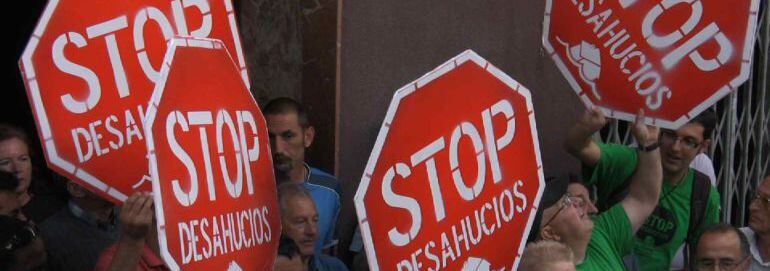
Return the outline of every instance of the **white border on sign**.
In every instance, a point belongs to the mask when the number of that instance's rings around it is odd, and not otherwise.
[[[372,235],[364,202],[364,198],[371,181],[372,175],[385,141],[388,135],[389,129],[401,100],[442,75],[453,70],[467,61],[471,61],[497,78],[519,94],[525,97],[528,114],[531,127],[531,135],[533,139],[533,150],[535,154],[538,170],[539,188],[533,204],[530,216],[525,229],[525,233],[529,232],[534,221],[545,184],[536,123],[530,91],[516,81],[471,50],[467,50],[457,56],[449,60],[432,71],[396,91],[387,112],[372,151],[370,155],[354,199],[355,207],[358,216],[360,230],[363,238],[369,266],[374,271],[380,270],[373,242]],[[528,236],[524,234],[518,248],[519,253],[524,250]],[[513,259],[513,270],[516,270],[520,259],[520,254]]]
[[[36,119],[37,126],[41,135],[41,140],[44,147],[45,153],[48,163],[53,165],[76,177],[89,185],[94,189],[101,191],[121,202],[127,200],[127,195],[115,188],[110,186],[97,177],[82,168],[77,167],[76,164],[64,158],[59,156],[52,133],[48,115],[43,102],[32,59],[39,42],[47,27],[53,14],[58,6],[60,0],[50,0],[46,6],[22,55],[20,61],[20,68],[26,81],[29,97]],[[238,66],[243,80],[248,89],[250,85],[246,63],[244,57],[234,12],[231,0],[222,0],[226,9],[229,24],[238,60]]]
[[[158,107],[161,101],[170,70],[170,66],[174,58],[177,47],[193,47],[204,48],[214,50],[226,50],[224,45],[220,40],[189,37],[183,37],[175,36],[168,44],[168,48],[162,63],[159,79],[154,88],[146,113],[145,139],[148,151],[148,155],[150,174],[152,176],[153,196],[157,223],[157,230],[161,256],[170,269],[176,271],[180,270],[179,264],[175,261],[168,248],[165,216],[163,208],[163,200],[160,192],[161,189],[157,162],[158,163],[152,128],[156,118]]]
[[[756,37],[756,32],[759,7],[759,0],[751,0],[750,13],[747,20],[747,31],[741,56],[741,67],[739,75],[723,86],[711,91],[715,91],[714,94],[695,107],[689,112],[673,121],[660,118],[645,117],[645,124],[660,126],[669,129],[676,129],[688,122],[729,94],[737,90],[739,86],[748,79],[751,67],[751,56],[753,55],[754,41]],[[569,71],[563,61],[550,42],[549,37],[551,26],[551,13],[553,6],[553,0],[546,0],[543,28],[543,34],[542,38],[543,46],[554,61],[557,67],[566,79],[572,88],[587,108],[597,106],[606,116],[632,122],[635,120],[636,112],[624,112],[593,104],[581,88],[576,79]]]

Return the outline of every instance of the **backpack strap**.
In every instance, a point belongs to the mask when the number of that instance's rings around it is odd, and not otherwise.
[[[699,228],[702,226],[709,199],[711,187],[711,183],[708,176],[696,170],[690,169],[694,171],[694,176],[693,180],[690,205],[690,216],[687,235],[685,241],[685,262],[691,264],[688,259],[690,255],[690,247],[694,245],[697,240],[698,236],[694,236]]]

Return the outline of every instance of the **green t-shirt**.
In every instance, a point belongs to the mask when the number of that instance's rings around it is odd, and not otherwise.
[[[694,173],[694,169],[690,169],[683,181],[676,185],[671,185],[664,180],[658,205],[635,235],[633,252],[638,270],[668,270],[672,260],[679,247],[684,243],[686,238],[690,219],[690,203]],[[631,177],[637,167],[637,155],[636,150],[626,146],[613,144],[599,144],[601,151],[600,161],[592,168],[584,167],[584,179],[588,184],[597,186],[597,206],[606,206],[605,200]],[[719,195],[716,189],[711,189],[704,218],[704,222],[692,236],[697,236],[704,226],[717,223],[719,219]]]
[[[626,270],[623,264],[622,257],[629,252],[633,243],[633,235],[631,226],[627,215],[621,204],[617,204],[594,219],[594,226],[586,252],[584,261],[575,268],[580,271],[587,271]]]

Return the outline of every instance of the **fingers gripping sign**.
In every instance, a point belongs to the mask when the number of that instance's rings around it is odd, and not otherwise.
[[[127,199],[121,209],[119,218],[124,236],[133,240],[143,240],[147,235],[153,225],[154,217],[154,206],[152,194],[145,192],[141,192],[133,195]]]
[[[638,144],[643,147],[649,146],[658,143],[659,127],[645,124],[645,113],[643,109],[640,109],[637,114],[633,126],[632,131]]]
[[[270,149],[264,117],[240,76],[237,67],[221,42],[216,40],[175,37],[171,43],[155,90],[147,113],[147,143],[156,209],[161,255],[172,270],[222,270],[228,266],[251,270],[268,270],[272,267],[281,229],[272,162],[269,155],[264,155],[259,151]]]

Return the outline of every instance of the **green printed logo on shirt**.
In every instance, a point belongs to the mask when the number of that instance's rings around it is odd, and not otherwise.
[[[644,242],[655,246],[659,246],[668,243],[673,237],[676,231],[678,225],[678,221],[674,215],[668,209],[664,208],[659,205],[644,223],[637,233],[637,237]]]

